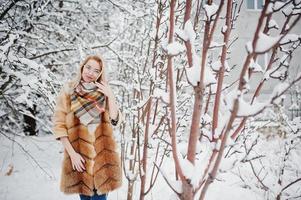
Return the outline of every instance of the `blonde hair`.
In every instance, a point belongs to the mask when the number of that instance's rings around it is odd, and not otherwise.
[[[77,86],[80,82],[82,78],[82,73],[84,65],[90,60],[92,59],[99,63],[99,64],[101,68],[100,77],[97,78],[96,82],[106,81],[105,74],[105,64],[104,60],[101,55],[97,54],[95,55],[90,55],[85,58],[81,63],[78,68],[77,73],[72,81],[72,89],[76,88]]]

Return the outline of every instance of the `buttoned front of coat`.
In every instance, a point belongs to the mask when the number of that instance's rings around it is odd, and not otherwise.
[[[92,129],[83,124],[79,120],[70,109],[71,106],[70,91],[68,82],[61,90],[56,100],[56,105],[52,119],[54,136],[58,140],[62,137],[67,136],[74,150],[80,154],[85,160],[85,172],[78,172],[77,170],[73,170],[71,160],[68,153],[65,148],[62,164],[60,186],[60,190],[66,194],[70,194],[77,193],[92,196],[94,187],[97,191],[97,194],[103,194],[114,190],[121,186],[122,182],[122,173],[119,153],[117,151],[117,145],[113,136],[113,128],[110,119],[108,110],[101,114],[101,122]],[[118,124],[115,126],[119,126],[122,120],[122,115],[119,109],[118,114]]]

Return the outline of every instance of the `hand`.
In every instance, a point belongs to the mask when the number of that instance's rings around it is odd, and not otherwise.
[[[81,172],[85,171],[85,167],[84,165],[85,161],[84,159],[79,153],[75,152],[75,153],[70,155],[71,159],[72,165],[73,170],[75,170],[75,169],[80,172]]]
[[[95,85],[98,87],[98,91],[99,91],[109,97],[112,97],[113,95],[113,93],[108,83],[107,83],[103,81],[100,82],[102,83],[96,82],[95,81]]]

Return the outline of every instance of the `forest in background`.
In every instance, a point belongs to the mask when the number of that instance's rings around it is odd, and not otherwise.
[[[264,199],[301,199],[301,169],[299,164],[301,152],[300,117],[300,78],[298,51],[300,52],[300,31],[301,1],[297,0],[285,1],[266,0],[255,20],[256,26],[252,27],[251,39],[239,51],[245,52],[244,57],[237,57],[231,52],[237,42],[244,41],[238,28],[240,18],[248,1],[201,0],[193,1],[156,0],[150,1],[123,1],[105,0],[95,1],[67,0],[51,1],[24,0],[6,1],[1,0],[0,15],[0,110],[1,136],[13,142],[16,137],[43,136],[51,134],[51,118],[57,93],[64,82],[73,76],[79,64],[88,54],[102,53],[107,65],[106,74],[124,115],[124,121],[116,137],[119,143],[127,192],[126,199],[147,199],[156,184],[167,184],[178,199],[205,199],[210,187],[233,184],[226,181],[225,174],[238,177],[240,181],[234,184],[253,192]],[[269,51],[266,67],[257,63],[258,57]],[[262,88],[268,85],[272,85],[273,90],[263,95]],[[283,104],[285,96],[291,98],[289,108]],[[173,176],[167,175],[164,163],[168,163],[168,170],[174,172]],[[288,109],[295,111],[288,115]]]

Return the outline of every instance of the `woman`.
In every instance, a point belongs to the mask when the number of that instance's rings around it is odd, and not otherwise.
[[[99,56],[93,55],[86,58],[80,66],[76,77],[71,81],[64,84],[57,97],[53,118],[53,132],[56,139],[61,141],[64,147],[64,156],[62,166],[60,185],[60,190],[66,194],[79,194],[81,200],[86,200],[90,199],[97,200],[105,200],[108,192],[116,189],[122,185],[122,174],[119,154],[117,152],[112,130],[112,125],[119,126],[122,120],[122,114],[117,105],[112,91],[106,82],[104,73],[105,67],[103,59]]]

